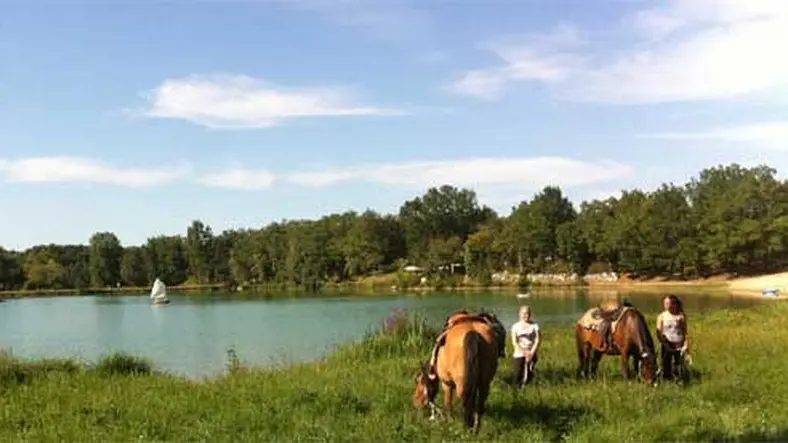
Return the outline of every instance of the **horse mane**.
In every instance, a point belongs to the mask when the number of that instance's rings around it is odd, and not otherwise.
[[[646,347],[653,353],[655,352],[655,348],[653,338],[650,333],[647,326],[647,322],[644,316],[640,311],[630,304],[629,303],[630,311],[637,317],[638,321],[638,330],[639,334],[643,340]]]

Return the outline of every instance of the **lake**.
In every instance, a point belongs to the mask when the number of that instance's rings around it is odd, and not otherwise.
[[[317,298],[255,299],[239,299],[227,294],[170,295],[171,304],[162,306],[152,306],[147,296],[86,296],[10,299],[0,305],[0,349],[6,349],[21,357],[73,357],[95,360],[101,355],[118,350],[150,358],[159,369],[191,377],[214,375],[224,370],[228,349],[233,348],[244,364],[269,365],[308,361],[324,355],[337,345],[360,339],[368,332],[376,330],[394,309],[404,308],[439,324],[454,310],[462,308],[473,310],[483,308],[496,313],[508,327],[516,320],[518,306],[524,301],[532,306],[534,319],[543,325],[558,324],[571,325],[583,311],[599,301],[601,296],[583,290],[543,292],[536,290],[529,300],[517,300],[513,292],[406,293],[373,295],[349,295]],[[728,296],[693,293],[681,296],[687,312],[696,314],[720,307],[747,307],[764,301]],[[661,295],[621,292],[618,296],[624,296],[645,312],[656,312],[661,309]]]

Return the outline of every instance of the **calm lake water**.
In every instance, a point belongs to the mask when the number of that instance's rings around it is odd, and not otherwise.
[[[283,364],[319,358],[337,345],[360,339],[368,332],[376,330],[394,309],[404,308],[439,324],[454,310],[464,308],[475,310],[481,308],[494,312],[508,325],[516,321],[517,308],[521,302],[510,292],[354,295],[319,298],[264,300],[235,299],[228,295],[207,294],[195,296],[170,294],[171,304],[152,307],[147,296],[92,296],[19,299],[0,303],[0,349],[7,349],[19,357],[75,357],[94,360],[101,355],[119,350],[148,357],[161,369],[187,376],[205,376],[223,372],[228,349],[233,348],[244,363],[259,365]],[[533,307],[534,319],[542,324],[571,324],[585,310],[597,302],[600,296],[579,290],[547,293],[536,292],[526,302]],[[682,296],[687,312],[698,313],[721,307],[747,307],[762,302],[757,300],[694,293]],[[645,312],[658,312],[662,297],[652,294],[620,293]]]

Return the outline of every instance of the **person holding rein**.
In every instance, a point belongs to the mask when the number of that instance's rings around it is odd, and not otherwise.
[[[663,299],[664,311],[658,315],[656,325],[657,337],[661,344],[661,369],[663,378],[674,378],[674,370],[677,366],[682,364],[682,360],[684,356],[689,354],[689,341],[686,314],[684,312],[682,303],[678,297],[674,295],[669,295]]]
[[[525,305],[520,307],[519,312],[519,321],[513,324],[511,331],[512,341],[514,350],[513,354],[514,364],[515,382],[521,386],[528,384],[533,380],[533,371],[538,359],[538,351],[541,340],[539,325],[531,320],[531,310],[530,306]]]

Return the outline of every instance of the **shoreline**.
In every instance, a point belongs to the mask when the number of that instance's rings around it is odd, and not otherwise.
[[[6,290],[0,291],[0,300],[7,298],[30,298],[41,297],[62,296],[66,297],[71,296],[110,295],[131,295],[136,293],[140,295],[148,295],[150,292],[150,287],[130,287],[102,288],[42,289]],[[196,292],[200,291],[211,292],[224,289],[227,286],[223,284],[202,284],[200,285],[181,285],[168,287],[166,290],[176,292]]]
[[[592,293],[603,291],[659,292],[668,291],[691,292],[699,291],[728,294],[736,296],[780,299],[782,297],[764,297],[760,291],[765,287],[774,287],[780,290],[780,294],[788,294],[788,272],[760,276],[737,278],[714,277],[706,279],[686,280],[669,280],[657,278],[647,279],[630,279],[624,278],[618,281],[548,282],[533,282],[528,289],[521,289],[514,283],[506,284],[484,285],[473,283],[469,284],[439,285],[417,285],[399,288],[388,279],[373,279],[335,283],[328,283],[315,293],[290,287],[282,287],[260,286],[256,288],[248,287],[241,291],[229,291],[225,283],[169,286],[168,291],[173,293],[216,292],[229,293],[238,298],[257,297],[264,298],[277,297],[273,294],[302,294],[309,293],[309,297],[319,297],[340,292],[347,292],[361,294],[378,294],[396,292],[425,293],[432,292],[478,292],[563,291],[586,290]],[[145,295],[150,292],[150,287],[120,287],[110,288],[53,289],[0,291],[0,300],[9,299],[61,296],[105,296],[138,294]]]

